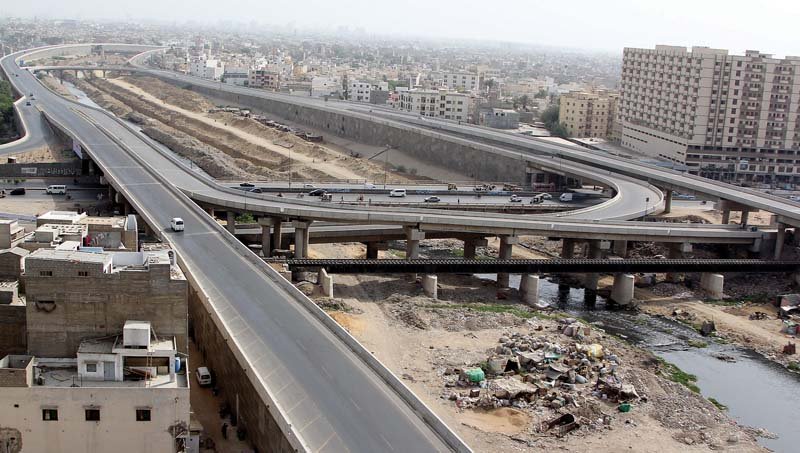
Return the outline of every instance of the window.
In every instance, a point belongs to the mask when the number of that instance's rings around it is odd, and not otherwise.
[[[136,409],[136,421],[143,422],[147,422],[151,421],[151,410],[149,409]]]
[[[88,421],[100,421],[100,409],[85,409],[85,420]]]
[[[87,363],[85,364],[86,372],[89,373],[93,373],[97,372],[97,364],[95,363]]]
[[[78,276],[81,277],[87,277],[89,276],[89,272],[87,271],[78,271]]]
[[[42,409],[42,420],[45,421],[57,421],[58,419],[58,411],[59,410],[50,408],[48,409]]]
[[[50,277],[53,275],[52,272],[53,271],[40,271],[39,273],[40,277]]]

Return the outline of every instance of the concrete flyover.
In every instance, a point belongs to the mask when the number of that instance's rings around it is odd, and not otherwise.
[[[103,171],[106,178],[158,235],[173,246],[204,307],[219,330],[253,391],[242,402],[241,421],[261,448],[270,451],[442,451],[469,451],[468,447],[450,430],[387,369],[312,302],[221,227],[173,185],[172,178],[183,173],[171,164],[162,168],[163,157],[146,142],[105,113],[64,99],[46,89],[26,70],[12,80],[18,90],[35,94],[45,115],[54,127],[68,133]],[[173,215],[186,219],[186,231],[180,235],[169,232],[167,225]],[[15,60],[25,52],[0,60],[5,73],[19,71]]]
[[[778,222],[790,226],[800,226],[800,203],[754,190],[712,180],[643,163],[630,159],[582,150],[576,147],[556,144],[539,139],[521,136],[506,132],[479,126],[462,124],[453,121],[422,117],[377,106],[345,101],[332,101],[270,92],[263,90],[231,86],[189,76],[151,69],[149,74],[198,88],[207,93],[229,93],[233,102],[246,104],[248,99],[268,100],[275,104],[288,104],[324,112],[334,112],[348,118],[359,118],[377,125],[388,124],[400,130],[418,133],[438,133],[438,138],[456,143],[464,139],[481,140],[486,149],[497,151],[498,146],[504,146],[505,151],[516,150],[531,156],[550,158],[557,164],[547,169],[561,171],[570,166],[562,161],[587,165],[594,169],[613,173],[615,178],[623,174],[640,182],[648,182],[666,191],[679,190],[733,203],[733,210],[764,210],[778,215]],[[141,67],[150,52],[145,52],[131,59],[130,63]],[[355,134],[368,135],[365,131],[347,132],[349,137]],[[276,114],[287,109],[275,106],[273,110]],[[303,118],[296,118],[297,122],[304,122]],[[315,127],[321,124],[308,124]]]
[[[637,217],[656,208],[644,206],[637,200],[616,197],[609,205],[572,212],[569,216],[518,216],[433,210],[337,207],[317,202],[243,193],[197,175],[173,156],[156,148],[150,140],[108,113],[64,99],[43,87],[29,71],[21,71],[15,62],[24,52],[0,60],[5,73],[21,72],[11,80],[20,92],[34,92],[44,115],[54,127],[71,137],[102,171],[105,177],[160,237],[171,243],[201,300],[264,405],[242,417],[250,433],[262,434],[268,450],[367,451],[403,450],[408,451],[468,450],[467,446],[379,362],[336,323],[189,199],[230,213],[249,212],[276,222],[278,233],[282,222],[291,222],[307,244],[310,221],[403,226],[411,253],[426,230],[502,236],[505,245],[514,244],[522,233],[569,239],[604,239],[688,243],[753,243],[762,239],[764,233],[725,225],[662,224],[591,219],[606,215],[613,219]],[[493,146],[490,151],[508,160],[510,166],[526,161],[600,179],[612,186],[623,180],[653,193],[663,203],[661,192],[624,175],[597,172],[596,168],[558,158],[534,156]],[[30,51],[37,57],[75,52],[69,45]],[[183,216],[187,230],[180,235],[168,231],[169,218]],[[442,135],[400,122],[380,119],[403,130],[423,130],[431,140]],[[281,442],[269,437],[270,425],[279,428],[283,435]],[[258,421],[270,416],[273,423],[265,427]],[[78,51],[91,51],[91,45],[79,45]],[[374,117],[359,113],[364,122]],[[472,146],[469,140],[463,140],[462,146]],[[483,145],[473,149],[485,152]]]

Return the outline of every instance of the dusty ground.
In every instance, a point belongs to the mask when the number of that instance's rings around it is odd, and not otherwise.
[[[620,375],[625,381],[634,384],[639,395],[647,399],[636,403],[631,413],[619,414],[615,404],[588,397],[579,413],[611,416],[610,423],[606,428],[594,421],[563,438],[558,438],[538,431],[538,424],[553,417],[558,411],[535,405],[523,408],[505,407],[487,410],[461,409],[448,397],[452,393],[466,392],[462,387],[448,388],[446,370],[474,365],[486,360],[498,343],[498,337],[515,333],[542,335],[539,326],[551,341],[565,342],[568,338],[554,330],[557,320],[520,317],[515,310],[529,310],[513,301],[497,301],[494,286],[468,276],[439,275],[439,300],[435,301],[423,296],[420,284],[402,278],[372,275],[335,275],[335,299],[320,298],[309,283],[300,284],[347,329],[397,375],[476,451],[546,451],[603,452],[638,451],[644,452],[725,450],[730,451],[764,451],[751,436],[731,423],[727,416],[701,397],[661,376],[649,353],[639,350],[594,328],[588,341],[597,342],[621,358]],[[312,245],[311,255],[315,257],[355,257],[364,254],[363,245]],[[459,241],[426,241],[424,251],[453,248]],[[463,305],[493,307],[510,302],[511,311],[485,312],[468,308]],[[515,257],[536,257],[542,255],[515,246]],[[491,240],[487,251],[491,253],[496,244]],[[432,247],[433,242],[444,243]]]
[[[706,223],[721,224],[722,220],[722,212],[718,210],[701,211],[690,207],[672,207],[670,214],[661,214],[657,217],[665,219],[688,218],[694,218],[693,221],[696,222],[700,219]],[[772,214],[765,211],[758,211],[749,213],[748,224],[753,225],[769,225],[771,220]],[[730,223],[737,224],[741,221],[741,212],[731,212],[730,219]]]
[[[122,79],[94,79],[76,82],[90,97],[119,116],[125,116],[144,125],[145,133],[167,145],[180,154],[198,161],[198,165],[211,175],[220,178],[245,179],[287,179],[290,171],[296,180],[375,180],[385,174],[381,165],[343,153],[336,149],[306,142],[293,135],[269,128],[253,120],[228,113],[206,113],[214,106],[200,95],[151,78],[126,77]],[[405,177],[390,172],[389,179],[395,182],[407,181]]]

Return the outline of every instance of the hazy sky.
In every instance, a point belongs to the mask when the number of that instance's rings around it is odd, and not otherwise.
[[[362,28],[367,32],[437,37],[483,39],[619,51],[626,46],[651,47],[658,43],[681,45],[703,45],[729,49],[738,53],[746,49],[755,49],[779,55],[800,55],[800,41],[797,26],[800,21],[800,4],[794,0],[626,0],[548,0],[397,0],[393,1],[323,0],[195,0],[191,1],[157,0],[0,0],[0,15],[35,16],[54,18],[156,19],[181,22],[191,20],[213,23],[218,20],[257,21],[267,24],[285,24],[291,22],[300,27],[335,28],[339,26]]]

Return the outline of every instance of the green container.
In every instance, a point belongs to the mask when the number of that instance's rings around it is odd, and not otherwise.
[[[630,411],[632,406],[628,403],[621,403],[618,408],[620,412],[626,413]]]
[[[484,380],[485,376],[484,371],[480,368],[470,369],[465,371],[465,373],[471,383],[478,383]]]

